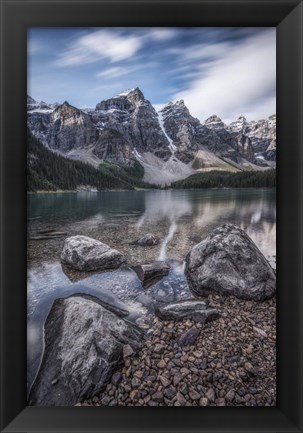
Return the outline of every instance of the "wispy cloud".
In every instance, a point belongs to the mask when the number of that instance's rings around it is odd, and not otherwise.
[[[116,62],[128,59],[136,53],[141,48],[142,44],[141,38],[134,35],[122,35],[106,30],[99,30],[80,37],[75,41],[63,52],[59,56],[56,61],[57,66],[71,66],[97,62],[101,59],[107,59],[111,62]]]
[[[146,34],[147,39],[148,38],[151,38],[155,40],[161,41],[165,41],[174,38],[176,35],[177,37],[178,32],[176,29],[164,28],[152,28],[154,29],[149,29]]]
[[[212,114],[217,114],[227,122],[242,112],[249,117],[259,118],[275,112],[275,92],[276,72],[275,43],[275,31],[269,31],[254,36],[248,39],[235,44],[231,42],[217,45],[212,44],[207,47],[201,47],[200,51],[201,59],[209,55],[216,58],[209,62],[202,61],[201,68],[191,75],[193,79],[189,81],[186,89],[174,95],[174,100],[183,99],[194,116],[204,120]],[[183,56],[185,64],[189,59],[199,59],[197,49],[195,46]]]
[[[28,41],[27,46],[27,50],[28,56],[33,56],[39,53],[41,53],[44,48],[44,46],[40,41],[33,39],[29,38]]]
[[[131,72],[131,69],[129,68],[117,67],[113,67],[104,70],[96,74],[97,77],[106,78],[111,78],[111,79],[119,77]]]

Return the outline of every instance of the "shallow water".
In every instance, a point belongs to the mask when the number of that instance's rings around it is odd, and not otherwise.
[[[96,193],[89,192],[52,194],[31,194],[28,198],[28,226],[29,238],[42,230],[53,229],[65,231],[69,235],[81,234],[91,236],[102,241],[119,250],[126,256],[127,264],[119,270],[94,274],[71,275],[61,267],[60,258],[64,238],[56,240],[29,241],[28,292],[28,387],[31,384],[38,368],[43,348],[43,325],[54,299],[76,293],[87,293],[123,308],[129,311],[128,319],[148,328],[156,303],[188,298],[190,294],[184,274],[184,259],[190,248],[201,240],[215,227],[224,222],[234,223],[246,231],[263,253],[273,267],[275,267],[276,245],[276,202],[275,189],[207,189],[205,190],[188,190],[104,192]],[[159,259],[168,261],[172,268],[169,274],[149,289],[144,289],[134,271],[127,266],[142,262]],[[159,245],[152,247],[137,247],[130,243],[149,231],[159,237]]]

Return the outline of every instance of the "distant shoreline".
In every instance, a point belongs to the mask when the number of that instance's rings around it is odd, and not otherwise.
[[[198,188],[166,188],[132,189],[107,189],[95,191],[83,190],[84,191],[70,190],[58,190],[50,191],[46,190],[36,191],[27,191],[27,194],[49,194],[72,193],[84,193],[82,192],[88,193],[113,192],[148,191],[164,191],[193,190],[219,190],[242,189],[276,189],[276,187],[268,187],[264,186],[260,187],[253,186],[249,187],[220,187]]]

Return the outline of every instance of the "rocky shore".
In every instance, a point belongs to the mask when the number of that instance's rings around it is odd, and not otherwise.
[[[173,301],[155,301],[152,305],[155,316],[151,316],[146,323],[141,316],[133,325],[128,318],[129,312],[101,302],[98,298],[88,297],[82,293],[57,299],[53,304],[45,324],[45,348],[39,372],[31,390],[29,404],[39,405],[126,406],[274,406],[276,402],[276,310],[275,297],[276,275],[268,262],[256,246],[243,230],[231,224],[221,224],[188,252],[185,262],[185,275],[189,286],[188,299],[177,299]],[[72,236],[65,239],[61,257],[61,263],[79,272],[110,270],[119,267],[127,260],[119,251],[100,241],[86,236]],[[162,261],[141,261],[134,269],[141,282],[143,292],[169,272],[170,266]],[[148,234],[134,242],[150,249],[158,241],[156,236]],[[126,290],[133,290],[130,285]]]
[[[162,321],[156,317],[143,347],[136,356],[124,358],[124,367],[114,374],[105,391],[88,400],[80,401],[77,406],[275,406],[276,402],[276,298],[261,302],[249,300],[241,300],[234,297],[223,298],[217,295],[209,295],[210,306],[217,308],[222,316],[217,320],[206,324],[196,323],[190,320],[178,322]],[[192,344],[183,345],[186,334],[193,337]]]

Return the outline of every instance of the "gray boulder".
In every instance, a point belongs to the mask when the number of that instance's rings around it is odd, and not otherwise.
[[[190,319],[196,322],[203,323],[209,322],[216,319],[220,316],[218,311],[212,308],[208,308],[208,304],[203,301],[192,299],[188,300],[184,300],[168,304],[164,306],[160,306],[156,308],[155,312],[158,317],[163,320],[170,320],[179,321],[187,319]]]
[[[208,237],[198,244],[193,247],[186,257],[186,265],[185,272],[190,288],[195,294],[203,296],[216,292],[225,295],[233,295],[239,298],[245,299],[264,300],[274,296],[276,289],[276,279],[275,274],[270,265],[257,247],[244,231],[232,224],[223,224],[212,231]]]
[[[161,278],[169,273],[170,267],[168,264],[162,261],[156,261],[154,262],[146,263],[134,266],[133,268],[136,273],[141,281],[144,288],[147,288],[154,284],[161,279]]]
[[[84,236],[76,235],[78,236],[73,236],[66,239],[61,256],[62,263],[81,271],[92,271],[112,269],[118,268],[125,260],[123,256],[120,252],[97,240]]]
[[[41,365],[36,379],[31,390],[29,400],[29,405],[46,406],[71,406],[84,399],[92,397],[98,392],[102,391],[111,378],[115,371],[123,361],[123,347],[128,344],[135,353],[141,346],[143,335],[142,329],[124,320],[105,308],[98,302],[78,294],[65,299],[57,299],[54,303],[45,323],[45,349]]]

